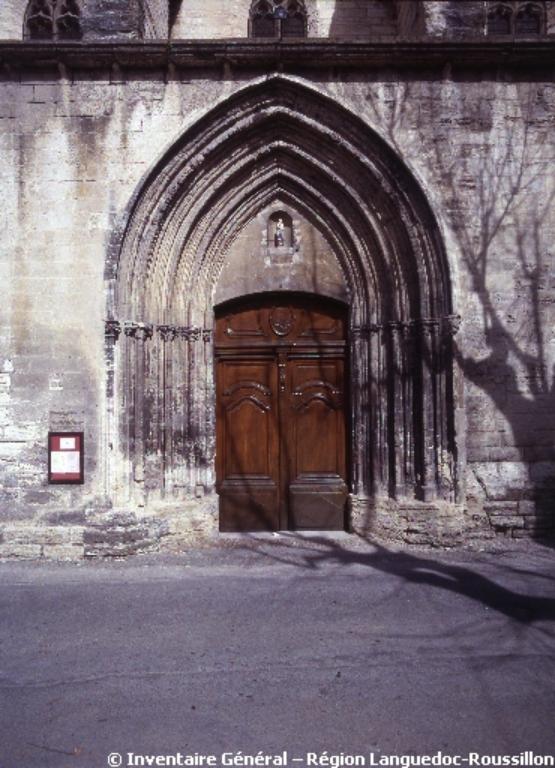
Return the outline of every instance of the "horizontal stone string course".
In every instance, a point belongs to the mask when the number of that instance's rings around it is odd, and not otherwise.
[[[357,325],[352,328],[351,332],[355,338],[368,338],[373,334],[385,331],[392,333],[397,332],[409,333],[414,331],[429,332],[441,330],[442,335],[447,337],[456,335],[460,327],[462,319],[460,315],[446,315],[438,318],[429,318],[413,319],[405,321],[388,321],[385,323],[373,323],[365,325]]]
[[[154,332],[158,333],[163,341],[171,341],[178,337],[193,341],[201,339],[208,342],[212,337],[212,330],[193,326],[156,325],[126,321],[105,320],[105,338],[117,341],[122,329],[127,337],[145,340],[152,337]],[[460,315],[447,315],[439,318],[426,318],[403,321],[389,321],[385,323],[375,323],[359,326],[355,326],[350,330],[355,338],[366,338],[373,334],[383,331],[396,332],[409,332],[415,330],[431,331],[441,329],[443,336],[455,336],[460,327],[461,319]]]
[[[202,340],[208,343],[212,338],[212,330],[194,326],[156,325],[145,323],[139,323],[127,321],[105,320],[105,338],[115,343],[118,339],[122,331],[126,337],[144,341],[153,337],[156,332],[164,342],[173,340],[177,338],[182,338],[188,341],[195,341]]]

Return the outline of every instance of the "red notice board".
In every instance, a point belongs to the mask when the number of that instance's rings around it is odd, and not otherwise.
[[[49,432],[48,437],[48,482],[56,484],[82,484],[84,480],[84,445],[83,432]]]

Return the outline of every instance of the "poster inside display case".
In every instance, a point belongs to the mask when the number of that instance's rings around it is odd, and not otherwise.
[[[52,484],[82,484],[84,480],[84,445],[83,432],[50,432],[48,436],[48,481]]]

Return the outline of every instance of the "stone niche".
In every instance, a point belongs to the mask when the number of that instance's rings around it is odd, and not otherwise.
[[[248,222],[229,247],[214,293],[214,305],[248,294],[279,290],[303,291],[332,297],[345,301],[349,299],[342,269],[328,242],[317,227],[291,207],[279,200],[275,200]]]

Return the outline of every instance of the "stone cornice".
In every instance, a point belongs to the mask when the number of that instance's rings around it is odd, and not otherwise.
[[[459,69],[472,69],[485,66],[547,69],[553,74],[555,55],[555,38],[544,38],[540,40],[498,41],[474,40],[451,42],[425,40],[419,41],[353,42],[328,39],[311,39],[300,41],[268,41],[247,39],[123,42],[116,43],[78,42],[65,43],[12,41],[0,42],[0,74],[8,78],[22,69],[58,68],[62,76],[66,70],[121,68],[122,73],[136,69],[163,69],[171,79],[173,70],[213,67],[300,67],[314,69],[330,67],[354,67],[371,69],[377,67],[422,69],[447,65]]]

